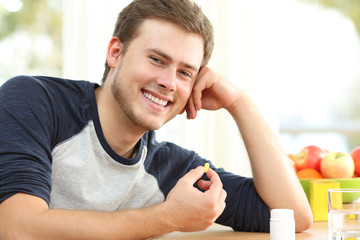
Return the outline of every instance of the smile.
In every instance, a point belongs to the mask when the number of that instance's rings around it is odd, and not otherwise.
[[[155,97],[151,94],[147,92],[143,92],[143,95],[149,100],[150,100],[155,103],[163,107],[165,107],[168,103],[168,101],[162,100],[156,97]]]

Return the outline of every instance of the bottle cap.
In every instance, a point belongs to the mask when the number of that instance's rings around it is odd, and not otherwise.
[[[270,228],[270,240],[295,240],[295,230],[294,211],[291,209],[273,209],[272,211],[271,209]]]
[[[271,211],[271,218],[270,220],[280,221],[281,219],[282,221],[289,220],[294,220],[294,213],[292,209],[274,209],[272,210]]]

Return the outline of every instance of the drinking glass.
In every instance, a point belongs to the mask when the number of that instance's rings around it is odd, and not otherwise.
[[[328,240],[360,240],[360,189],[340,188],[336,189],[329,189],[328,192]]]

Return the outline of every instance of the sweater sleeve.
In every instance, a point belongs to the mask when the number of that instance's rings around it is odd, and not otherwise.
[[[222,215],[215,221],[220,224],[232,227],[235,231],[262,232],[269,232],[269,226],[270,214],[268,206],[263,201],[257,192],[252,178],[247,178],[239,176],[226,172],[222,169],[216,169],[223,183],[224,190],[227,192],[226,207]]]
[[[17,193],[25,193],[37,196],[42,198],[49,203],[49,199],[51,186],[51,129],[53,129],[53,119],[51,103],[48,92],[44,86],[33,77],[20,76],[9,80],[1,86],[0,91],[0,195],[0,202]]]
[[[150,173],[155,176],[159,183],[159,185],[165,196],[166,196],[180,178],[190,170],[199,166],[203,166],[205,162],[210,162],[210,167],[218,173],[223,183],[223,187],[227,193],[226,203],[226,207],[222,215],[218,218],[216,222],[223,225],[232,227],[235,231],[269,232],[269,220],[270,216],[269,209],[259,196],[256,190],[252,179],[236,175],[226,171],[221,168],[217,168],[209,161],[197,155],[196,153],[167,142],[163,142],[158,145],[154,140],[155,136],[151,133],[149,149],[150,149],[148,159],[145,163],[146,170]],[[207,179],[205,173],[202,179]]]

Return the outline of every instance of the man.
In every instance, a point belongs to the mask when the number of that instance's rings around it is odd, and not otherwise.
[[[211,24],[194,3],[186,0],[136,0],[120,13],[114,34],[107,49],[107,63],[102,86],[83,81],[74,81],[55,78],[19,76],[5,83],[0,90],[0,170],[0,239],[144,239],[175,231],[195,231],[207,229],[214,221],[244,231],[269,231],[269,208],[294,208],[297,232],[310,228],[312,217],[306,197],[284,153],[274,135],[266,125],[250,100],[243,91],[206,66],[211,54],[213,45]],[[186,111],[188,118],[194,119],[199,109],[216,110],[225,108],[233,117],[239,128],[250,156],[254,180],[240,177],[211,166],[205,177],[202,165],[207,161],[195,153],[166,142],[157,143],[153,132],[179,113]]]

